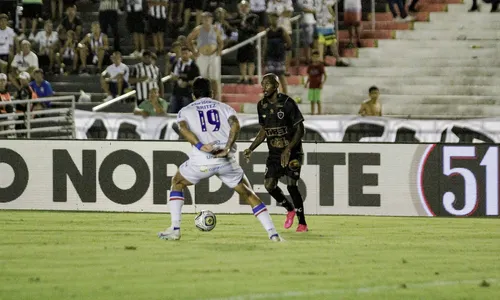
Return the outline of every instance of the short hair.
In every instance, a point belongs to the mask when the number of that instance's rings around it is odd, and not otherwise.
[[[317,50],[313,50],[312,53],[312,55],[318,55],[321,53]]]
[[[211,97],[212,95],[212,89],[210,80],[206,78],[201,77],[197,77],[193,82],[192,87],[192,92],[194,96],[196,99],[204,97]]]
[[[120,51],[115,51],[114,50],[113,55],[117,55],[121,56],[122,55]]]
[[[44,71],[42,69],[38,68],[39,69],[35,69],[33,72],[33,74],[37,74],[38,73],[43,75],[44,73]]]
[[[279,78],[276,74],[272,73],[268,73],[264,75],[263,74],[262,81],[263,81],[268,78],[272,80],[278,87],[280,83]]]
[[[183,46],[181,49],[181,51],[189,51],[191,50],[187,47]]]
[[[373,91],[379,91],[378,87],[374,86],[371,86],[369,89],[369,93],[371,93]]]
[[[7,14],[3,13],[1,14],[0,15],[0,20],[3,19],[8,20],[9,19]]]
[[[204,17],[208,17],[213,18],[213,14],[210,12],[207,11],[203,12],[201,16]]]

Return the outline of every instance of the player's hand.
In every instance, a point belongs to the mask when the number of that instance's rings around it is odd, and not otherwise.
[[[230,151],[230,149],[226,148],[222,149],[221,149],[215,152],[214,155],[215,157],[220,158],[227,157]]]
[[[251,156],[252,154],[252,150],[248,149],[245,149],[243,152],[243,154],[245,158],[247,163],[251,162],[250,161]]]
[[[288,148],[285,148],[283,152],[282,151],[281,160],[281,164],[284,169],[288,164],[290,158],[291,152]]]
[[[217,143],[215,142],[211,142],[213,143],[205,144],[199,149],[204,152],[211,153],[214,151],[214,145]]]

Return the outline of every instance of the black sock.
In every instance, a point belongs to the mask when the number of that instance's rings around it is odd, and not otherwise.
[[[294,206],[288,201],[282,190],[278,187],[277,187],[268,193],[277,201],[279,205],[283,206],[287,211],[292,211],[294,210]]]
[[[303,200],[299,190],[297,186],[295,185],[289,185],[291,186],[287,186],[287,188],[293,201],[295,208],[298,220],[299,220],[299,224],[307,225],[305,219],[303,203]]]

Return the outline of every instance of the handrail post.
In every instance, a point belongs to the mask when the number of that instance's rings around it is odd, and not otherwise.
[[[259,85],[262,81],[262,66],[263,62],[262,57],[262,37],[259,37],[257,40],[257,71],[258,83]]]
[[[72,98],[71,107],[71,114],[70,116],[72,124],[72,138],[75,139],[76,137],[76,133],[75,116],[75,112],[76,106],[75,101],[75,97],[73,94]]]
[[[29,102],[27,105],[26,118],[27,138],[30,139],[31,137],[31,106]]]
[[[375,0],[372,0],[371,3],[372,8],[371,9],[372,16],[371,21],[372,31],[374,31],[376,26],[376,15]]]
[[[337,42],[337,48],[340,43],[339,40],[339,17],[338,0],[335,4],[335,19],[334,24],[335,28],[335,32],[337,36],[336,38]]]
[[[298,68],[300,64],[300,23],[299,25],[300,16],[296,23],[295,24],[295,52],[295,67]]]

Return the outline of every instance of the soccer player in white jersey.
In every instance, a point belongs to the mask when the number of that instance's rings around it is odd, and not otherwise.
[[[169,240],[179,240],[181,236],[181,213],[184,202],[183,190],[190,185],[197,184],[200,180],[214,176],[219,177],[224,184],[233,189],[251,205],[254,214],[267,232],[271,241],[283,241],[277,232],[265,205],[254,192],[242,169],[235,160],[236,146],[235,142],[241,129],[235,111],[228,105],[212,99],[212,90],[210,80],[202,77],[197,77],[192,84],[192,91],[195,101],[179,111],[177,119],[180,131],[186,140],[192,144],[192,151],[187,161],[182,164],[173,178],[169,200],[171,219],[171,227],[157,235],[162,239]]]

